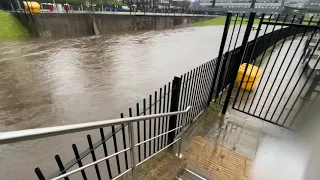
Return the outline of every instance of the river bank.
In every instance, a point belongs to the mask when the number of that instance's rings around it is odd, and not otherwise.
[[[0,39],[15,38],[24,38],[29,36],[28,31],[25,27],[23,27],[19,20],[14,17],[11,13],[5,12],[0,12]]]
[[[199,22],[192,23],[192,26],[196,27],[199,26],[208,26],[221,25],[225,25],[226,17],[227,16],[221,16],[211,19],[203,21],[199,21]],[[243,25],[247,24],[248,18],[244,18],[242,23]],[[255,19],[254,22],[254,24],[259,24],[260,19]],[[230,23],[234,24],[234,22],[236,19],[236,17],[232,17],[231,21],[233,21]],[[236,24],[240,24],[241,17],[238,17],[237,22]]]

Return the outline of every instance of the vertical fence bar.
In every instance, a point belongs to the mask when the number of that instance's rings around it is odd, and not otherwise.
[[[267,24],[265,28],[265,30],[262,37],[263,39],[259,39],[258,41],[264,42],[264,36],[266,35],[268,27],[269,27],[269,24]],[[263,52],[264,54],[267,50],[267,48],[271,37],[271,33],[269,39],[269,40],[267,44],[264,43],[266,48]],[[249,95],[248,95],[245,102],[244,109],[242,110],[245,110],[247,103],[249,99]],[[262,64],[264,55],[263,55],[258,66],[258,68],[260,68]],[[255,72],[257,73],[255,73],[253,82],[257,81],[256,80],[256,76],[257,78],[258,71]],[[254,86],[251,86],[249,92],[249,94],[251,94],[253,87]],[[268,19],[268,22],[270,22],[272,15],[273,14],[271,14]],[[256,57],[253,64],[255,64],[258,58],[259,57]],[[257,54],[261,54],[262,52],[262,50],[257,50],[260,52]],[[263,22],[264,18],[263,16],[263,20],[260,20],[260,23]],[[248,112],[249,114],[250,112],[250,106]]]
[[[266,83],[265,83],[260,96],[255,109],[254,114],[257,109],[259,103],[265,91],[265,89],[271,76],[272,71],[273,72],[275,65],[277,61],[275,60],[272,65],[271,70],[267,78]],[[281,33],[284,25],[285,25],[285,21],[287,18],[287,16],[286,16],[283,22],[280,30],[278,34],[276,42],[278,42]],[[280,47],[280,51],[279,49],[276,59],[278,59],[279,56],[285,41],[283,41]],[[274,50],[276,46],[276,44],[275,44],[272,49],[272,50],[268,59],[268,63],[270,61],[272,54],[272,53]],[[260,112],[258,116],[260,116],[263,110],[265,104],[264,102]],[[291,27],[290,25],[288,29],[291,29]],[[292,24],[294,20],[292,20],[291,24]],[[275,77],[275,81],[277,78],[278,77]],[[271,89],[273,88],[271,85]],[[288,34],[288,31],[287,32]],[[281,67],[280,68],[281,70]],[[268,95],[267,96],[268,98]]]
[[[184,137],[184,133],[186,124],[186,119],[187,115],[185,112],[182,117],[183,120],[182,125],[181,131],[181,135],[178,146],[178,152],[177,154],[179,158],[181,154],[181,152],[182,142]]]
[[[171,99],[170,112],[173,112],[178,111],[179,100],[179,96],[181,84],[181,78],[177,77],[174,77],[174,79],[172,82],[172,94]],[[176,128],[176,123],[177,117],[175,114],[174,116],[170,116],[169,121],[169,131]],[[175,131],[168,133],[168,144],[172,143],[174,141],[175,135]]]
[[[198,109],[196,108],[198,107],[197,104],[199,98],[198,97],[199,87],[200,89],[199,85],[200,87],[200,82],[202,71],[203,70],[202,66],[199,66],[198,72],[196,76],[194,96],[194,98],[192,102],[192,107],[194,107],[193,111],[191,113],[192,120],[194,118],[196,113]]]
[[[205,84],[205,91],[203,95],[204,97],[204,99],[202,103],[202,108],[204,109],[206,107],[207,103],[207,101],[210,89],[211,82],[210,79],[212,79],[212,74],[211,74],[213,67],[212,69],[211,63],[212,65],[212,60],[208,62],[206,66]]]
[[[190,86],[188,87],[190,87],[190,91],[189,96],[188,105],[191,105],[193,102],[194,94],[195,90],[195,86],[196,78],[198,71],[198,67],[194,69],[191,72]],[[191,113],[194,108],[193,106],[192,108],[188,114],[188,124],[190,123],[191,119]]]
[[[163,104],[163,108],[162,112],[165,113],[166,107],[166,85],[164,85],[164,89]],[[167,117],[163,117],[162,120],[162,132],[165,132],[165,118]],[[164,144],[165,136],[161,136],[161,149],[163,148]]]
[[[160,88],[159,95],[159,109],[158,113],[161,113],[161,106],[162,92],[162,88]],[[158,118],[158,135],[161,134],[163,133],[161,131],[160,133],[161,127],[161,119],[163,118]],[[161,143],[160,138],[161,137],[157,138],[157,148],[159,151],[161,147],[160,147],[159,143]]]
[[[196,76],[195,88],[193,101],[192,103],[192,107],[194,107],[193,112],[192,110],[191,115],[192,119],[194,118],[197,111],[197,107],[198,95],[199,90],[200,82],[202,71],[203,70],[202,66],[199,66],[197,75]]]
[[[168,86],[168,92],[167,101],[167,105],[166,112],[169,112],[170,100],[171,99],[170,96],[170,91],[171,93],[171,97],[172,95],[171,88],[171,84],[169,81]],[[168,123],[169,117],[166,117],[165,124],[165,131],[168,131],[168,127],[169,127]],[[169,144],[167,138],[168,140],[168,134],[166,134],[165,137],[165,145],[168,144]]]
[[[229,72],[233,73],[231,75],[232,79],[230,83],[230,84],[226,98],[225,102],[223,107],[222,114],[225,114],[229,103],[234,85],[237,75],[237,71],[242,61],[238,61],[237,63],[236,61],[234,68]],[[253,24],[256,13],[252,12],[251,11],[250,16],[245,33],[242,43],[240,52],[240,56],[241,54],[242,58],[244,58],[243,56],[245,52],[247,43],[249,38],[250,34]]]
[[[242,84],[244,81],[245,76],[243,76],[240,82],[240,84],[238,88],[235,100],[233,104],[233,107],[235,107],[236,102],[242,86]],[[287,14],[283,21],[279,32],[277,35],[277,37],[275,41],[275,42],[278,42],[280,35],[284,25],[287,18]],[[276,48],[276,43],[273,46],[268,59],[267,62],[267,64],[269,63],[272,56],[272,54],[274,50],[275,46]],[[244,71],[244,75],[246,74],[248,67],[248,63],[247,63]],[[267,80],[265,85],[263,89],[262,88],[262,92],[261,95],[262,95],[263,93],[268,80]],[[238,106],[238,109],[240,109],[240,106],[242,98],[241,97],[240,102]],[[261,96],[260,96],[259,100],[257,104],[259,104],[261,97]],[[254,112],[253,114],[255,114],[256,108]],[[264,75],[262,75],[261,80],[263,76]],[[271,72],[273,70],[272,68]],[[258,82],[261,83],[261,82],[262,81]],[[265,66],[267,67],[267,65]],[[257,105],[256,107],[258,107]],[[278,17],[279,19],[279,16]],[[262,110],[261,111],[262,113]]]
[[[303,90],[307,83],[310,79],[310,78],[313,73],[319,62],[320,58],[318,58],[317,61],[311,71],[307,78],[307,79],[303,85],[299,93],[296,97],[294,101],[294,102],[291,107],[282,124],[283,125],[284,125],[289,116],[293,109]],[[279,117],[279,119],[284,111],[285,107],[286,107],[288,102],[289,102],[291,97],[292,97],[293,93],[295,90],[297,86],[305,71],[306,69],[307,71],[307,66],[305,66],[298,79],[294,87],[289,96],[287,101],[286,101],[285,105],[280,114]],[[308,61],[307,64],[309,64],[309,62],[311,59],[319,44],[320,40],[318,40],[316,45],[311,55],[310,56]]]
[[[37,167],[36,169],[35,167],[35,172],[37,176],[39,179],[40,180],[45,180],[45,178],[39,167]]]
[[[149,95],[149,115],[153,114],[152,113],[152,95]],[[153,137],[152,136],[152,130],[151,121],[153,120],[149,119],[149,138]],[[151,145],[152,141],[149,141],[149,156],[151,156],[151,155],[152,143]]]
[[[294,36],[291,41],[289,46],[284,57],[276,74],[275,78],[267,95],[266,100],[268,99],[271,92],[274,86],[281,69],[282,69],[282,67],[286,61],[286,58],[290,50],[292,45],[295,38],[295,36],[298,31],[299,27],[295,30]],[[275,93],[269,107],[268,108],[266,113],[264,117],[265,120],[267,116],[273,101],[275,97],[276,93]],[[286,35],[281,46],[276,59],[278,59],[280,52],[285,42],[288,35],[287,35]],[[278,92],[278,90],[281,85],[281,81],[277,88],[276,92]],[[288,34],[291,29],[291,26],[289,26],[287,33]],[[265,103],[264,103],[262,107],[262,109],[264,109]],[[282,78],[283,79],[286,73],[286,71]],[[272,71],[271,71],[268,78],[271,76],[272,75],[270,75]],[[302,18],[300,23],[301,24],[303,19]],[[289,66],[290,65],[291,65],[291,62],[289,62]],[[296,16],[295,15],[293,19],[295,19]],[[291,24],[292,24],[294,20],[292,20]],[[285,67],[286,65],[289,68],[286,63]],[[261,114],[262,110],[260,113]]]
[[[217,87],[216,96],[215,94],[216,99],[219,97],[221,89],[222,89],[223,85],[222,82],[223,84],[223,80],[225,77],[224,78],[225,72],[225,70],[226,64],[229,58],[229,49],[224,55],[222,58],[222,62],[223,60],[221,67],[220,66],[220,71],[219,78],[217,80]],[[217,69],[216,71],[218,71]],[[232,40],[232,37],[231,38]]]
[[[305,35],[307,31],[307,28],[305,28],[305,30],[300,40],[296,49],[295,48],[295,53],[293,54],[290,62],[292,62],[295,57],[296,53],[298,50],[302,41],[303,41]],[[271,122],[278,108],[280,103],[277,103],[277,104],[273,113],[270,119]],[[291,76],[283,92],[286,92],[287,88],[288,88],[291,81],[293,77],[294,76]],[[302,57],[299,62],[296,66],[293,72],[297,72],[296,71],[298,68],[302,60]],[[317,31],[317,29],[316,29],[312,32],[311,37],[313,37]],[[281,101],[285,93],[283,93],[280,98],[278,102],[282,102]],[[320,23],[320,19],[317,24],[319,27]],[[308,46],[309,46],[310,41],[305,45]],[[310,20],[309,24],[311,22]],[[289,69],[289,66],[288,67]]]
[[[96,157],[93,146],[92,140],[90,135],[87,135],[88,145],[89,143],[90,152],[92,156],[93,161],[96,161],[97,160]],[[94,165],[96,173],[98,180],[101,180],[101,177],[98,165],[96,164]]]
[[[127,148],[126,141],[125,125],[123,124],[121,124],[122,128],[121,132],[122,130],[123,144],[125,150]],[[128,166],[128,157],[127,152],[128,151],[124,152],[125,159],[125,163],[126,171],[129,167]],[[122,112],[120,115],[121,118],[124,118],[124,114]]]
[[[131,148],[130,152],[132,169],[132,179],[135,180],[136,180],[136,174],[135,169],[136,169],[135,152],[135,148],[134,133],[133,122],[129,122],[131,123],[128,123],[129,135],[129,144]]]
[[[59,155],[57,155],[56,154],[55,159],[58,165],[59,169],[61,173],[61,174],[65,174],[66,172],[66,171],[63,164]],[[63,178],[66,180],[69,180],[69,178],[67,177]]]
[[[198,115],[203,109],[202,104],[204,96],[205,86],[205,82],[206,72],[207,74],[206,70],[207,64],[208,63],[203,64],[203,68],[201,77],[201,81],[199,93],[199,98],[198,109],[198,113],[195,115]],[[204,100],[207,101],[207,100],[208,99]]]
[[[143,128],[144,134],[143,132],[144,138],[144,142],[146,139],[146,120],[144,120],[143,124],[144,130]],[[146,115],[146,99],[143,99],[143,115]],[[147,155],[146,157],[147,145],[146,147],[147,143],[144,143],[144,159],[146,159]]]
[[[250,64],[253,58],[253,56],[255,52],[257,41],[260,31],[264,18],[265,14],[262,14],[257,30],[255,37],[253,43],[254,41],[254,45],[250,56],[249,62],[248,60],[247,65],[247,67],[249,63]],[[245,92],[243,92],[240,100],[238,108],[240,107],[242,100],[244,96]],[[247,80],[246,82],[245,89],[247,88],[248,82]],[[250,73],[250,77],[253,69],[254,68],[251,68]],[[255,59],[253,63],[252,62],[253,66],[255,64],[256,58]],[[241,84],[239,87],[239,89],[242,85],[242,81]],[[244,107],[245,109],[246,104],[245,103]],[[244,111],[244,109],[242,110]],[[252,86],[251,87],[252,89]]]
[[[113,126],[111,127],[112,131],[113,135],[112,134],[113,140],[113,141],[115,152],[118,152],[117,140],[115,131],[115,127]],[[120,156],[116,155],[116,159],[118,174],[122,173],[121,172],[119,159],[119,157]]]
[[[137,122],[137,133],[138,143],[140,143],[140,124],[138,120]],[[139,161],[137,162],[141,162],[141,145],[139,145],[138,148],[138,159]],[[136,115],[139,116],[139,103],[136,103]]]
[[[192,110],[191,108],[189,115],[188,113],[189,123],[192,123],[192,117],[193,117],[192,115],[195,110],[194,103],[196,96],[195,96],[197,89],[197,83],[198,75],[200,71],[200,67],[197,67],[194,72],[193,77],[192,87],[190,102],[189,100],[191,107],[192,105]]]
[[[249,108],[248,112],[250,112],[252,106],[255,98],[257,94],[257,92],[256,90],[252,99],[252,101]],[[267,50],[268,49],[264,50],[261,60],[261,64],[260,62],[259,67],[261,66],[262,61],[264,58],[267,51]],[[267,44],[265,45],[268,47],[270,43],[272,38],[272,34],[270,34],[268,40]],[[256,89],[259,89],[261,82],[260,80],[259,82]],[[278,15],[276,20],[276,24],[278,22],[280,15]],[[276,26],[274,25],[271,32],[274,32]],[[264,73],[263,73],[260,79],[263,79]],[[267,62],[265,66],[267,67],[269,62]],[[270,16],[269,20],[271,18]],[[270,20],[269,21],[270,23]]]
[[[179,100],[178,111],[180,111],[182,107],[182,103],[183,93],[185,77],[184,78],[182,74],[180,77],[181,78],[181,82],[180,86],[181,86],[179,94],[180,94]],[[179,127],[181,122],[181,116],[179,113],[177,116],[176,126]],[[179,129],[177,130],[175,130],[175,136],[177,136]]]
[[[103,148],[104,150],[104,154],[106,158],[108,155],[108,153],[106,144],[105,140],[106,141],[103,128],[100,128],[100,134],[102,141]],[[108,173],[110,179],[112,179],[112,177],[110,165],[109,159],[107,159],[106,162]]]
[[[238,18],[238,14],[237,12],[236,17],[234,21],[234,26],[233,26],[231,35],[227,51],[225,54],[224,58],[223,59],[223,63],[221,67],[221,73],[220,77],[218,81],[218,85],[216,95],[217,98],[219,96],[220,92],[223,88],[225,79],[226,77],[227,72],[228,74],[228,67],[226,67],[227,63],[227,62],[229,59],[229,55],[231,44],[232,44],[233,36],[237,22]],[[221,98],[222,94],[220,97],[219,103],[221,102]],[[227,69],[227,71],[224,70]]]
[[[241,29],[244,19],[245,13],[243,13],[241,19],[240,24],[236,38],[234,45],[234,47],[232,51],[231,58],[230,56],[230,61],[228,65],[227,73],[225,78],[227,79],[225,80],[229,80],[229,75],[232,65],[232,64],[234,57],[235,52],[237,45],[237,44],[239,37]],[[221,100],[222,96],[221,94],[219,101],[219,104],[221,104]],[[230,83],[229,81],[225,82],[224,80],[224,84],[228,84]]]
[[[154,104],[154,114],[157,114],[157,91],[155,91]],[[154,123],[153,130],[154,130],[154,134],[153,134],[155,138],[156,134],[157,121],[156,117],[154,120],[153,118]],[[156,139],[154,139],[153,142],[153,153],[157,152],[156,151]]]
[[[72,144],[72,146],[77,162],[79,167],[82,167],[83,166],[78,150],[76,144]],[[81,173],[84,180],[87,180],[87,178],[86,174],[84,170],[81,170]]]
[[[197,77],[197,86],[196,95],[195,93],[196,98],[195,98],[193,106],[195,106],[195,111],[193,113],[193,117],[195,117],[199,112],[199,108],[200,96],[202,81],[202,79],[204,71],[204,65],[201,65],[200,67],[200,71]]]
[[[25,8],[24,7],[24,5],[22,0],[19,0],[20,5],[23,6],[23,9],[22,7],[26,20],[29,21],[28,15]]]
[[[187,83],[188,82],[187,79],[186,72],[183,76],[181,91],[180,107],[179,110],[180,110],[184,109],[185,103],[185,102],[186,98],[185,100],[186,95]],[[179,118],[179,122],[178,126],[179,126],[183,123],[182,120],[183,122],[182,115],[180,119]],[[181,131],[181,129],[179,129],[178,128],[177,133],[180,133]]]
[[[192,73],[188,72],[187,73],[185,83],[186,83],[184,91],[183,107],[181,108],[185,109],[188,105],[187,103],[188,99],[188,95],[190,87],[190,80],[191,76],[189,75]]]
[[[217,78],[220,65],[222,58],[223,52],[227,37],[228,33],[228,31],[232,15],[231,13],[228,13],[227,16],[224,28],[224,30],[222,38],[220,47],[218,56],[217,63],[213,79],[210,91],[209,97],[207,101],[207,102],[208,107],[211,102],[213,97],[214,91],[216,87],[215,86]]]
[[[209,61],[209,62],[205,64],[205,68],[204,81],[204,88],[202,94],[202,99],[201,108],[204,109],[205,109],[207,103],[208,93],[208,91],[211,89],[208,89],[208,79],[210,76],[210,69],[209,69],[211,61]]]
[[[214,72],[216,68],[216,59],[214,59],[210,61],[209,66],[209,71],[208,69],[209,74],[208,81],[208,86],[207,84],[208,88],[206,97],[209,98],[211,87],[212,82],[213,78],[212,78],[214,74]],[[207,106],[207,101],[206,104]]]

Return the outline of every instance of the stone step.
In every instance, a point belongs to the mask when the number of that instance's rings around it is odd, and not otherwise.
[[[194,172],[190,170],[186,169],[184,172],[184,174],[178,179],[181,180],[205,180],[207,179],[203,177],[195,172]]]
[[[187,164],[185,159],[178,158],[178,157],[167,151],[164,151],[160,153],[151,158],[136,168],[137,179],[140,180],[174,180],[181,176],[184,172]],[[132,179],[131,175],[132,173],[131,171],[127,173],[123,176],[124,177],[118,179],[126,180],[130,180]]]

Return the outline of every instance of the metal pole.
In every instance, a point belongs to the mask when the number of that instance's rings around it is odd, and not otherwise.
[[[207,103],[208,107],[212,100],[214,92],[216,86],[215,86],[218,76],[219,69],[223,54],[224,48],[226,41],[228,33],[228,31],[231,19],[232,14],[228,12],[226,20],[223,34],[219,51],[219,53],[216,66],[214,75],[213,80],[211,86],[209,97],[207,101]]]
[[[250,7],[252,10],[255,6],[256,0],[252,0],[251,3]]]
[[[130,149],[131,147],[130,153],[132,168],[132,179],[135,180],[136,180],[136,174],[135,169],[136,169],[135,152],[134,135],[133,122],[129,122],[131,123],[128,123],[129,139],[129,143]]]
[[[183,123],[182,127],[181,136],[179,141],[178,150],[178,157],[180,157],[182,144],[183,137],[185,129],[186,122],[187,118],[186,117],[187,113],[185,113],[184,115],[183,113],[183,117],[182,120],[183,118]]]
[[[172,82],[172,92],[171,99],[170,112],[173,112],[178,110],[179,106],[180,89],[181,85],[181,78],[177,77],[174,77],[174,79]],[[169,119],[169,130],[175,129],[176,128],[176,124],[177,116],[171,116]],[[175,136],[175,132],[172,132],[168,134],[168,144],[172,143],[174,140]]]
[[[216,0],[213,0],[212,2],[212,6],[210,7],[214,8],[215,6]]]
[[[283,9],[285,4],[285,0],[281,0],[281,9]]]
[[[251,12],[253,13],[250,13],[250,17],[248,22],[246,30],[242,43],[240,51],[241,59],[241,61],[239,61],[235,62],[234,68],[231,68],[230,73],[231,79],[230,84],[226,98],[225,102],[223,107],[222,114],[225,114],[229,103],[234,85],[237,76],[237,72],[240,65],[244,57],[244,56],[246,49],[247,44],[250,34],[252,28],[256,13],[255,12]]]

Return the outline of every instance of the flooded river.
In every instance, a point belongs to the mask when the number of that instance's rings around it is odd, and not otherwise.
[[[167,83],[172,80],[174,76],[178,76],[216,57],[219,50],[223,26],[214,26],[210,27],[190,27],[158,31],[140,32],[105,37],[101,36],[56,40],[34,40],[6,42],[0,42],[0,132],[33,128],[97,121],[105,119],[118,118],[121,112],[128,114],[127,110]],[[64,163],[74,157],[72,152],[71,143],[77,143],[80,152],[89,146],[86,141],[86,134],[93,133],[93,142],[99,139],[97,130],[88,132],[73,134],[14,144],[0,146],[0,180],[23,179],[35,179],[34,168],[39,166],[47,176],[58,169],[54,161],[54,155],[60,154]]]

